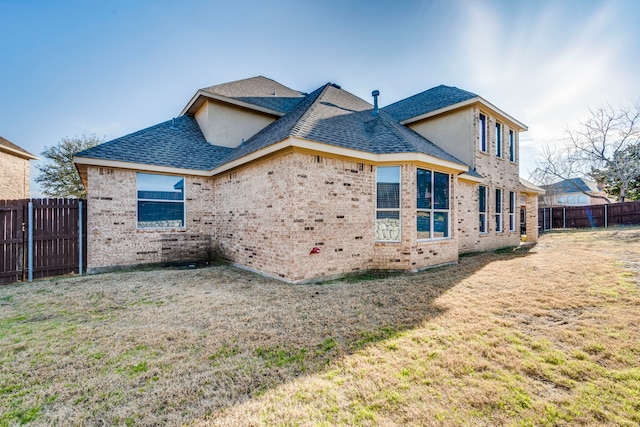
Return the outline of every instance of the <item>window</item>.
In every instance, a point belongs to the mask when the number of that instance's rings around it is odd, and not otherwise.
[[[479,150],[486,153],[487,151],[487,137],[486,116],[480,112],[479,117]]]
[[[479,214],[479,229],[480,233],[487,233],[487,188],[484,186],[479,186],[478,189]]]
[[[502,127],[501,123],[497,122],[496,123],[496,157],[502,158]]]
[[[137,223],[137,228],[172,228],[185,226],[184,187],[184,177],[139,173],[137,175],[138,218]]]
[[[417,201],[417,234],[418,240],[445,238],[449,237],[449,176],[448,174],[422,169],[417,169],[416,189]]]
[[[577,200],[578,204],[585,204],[587,203],[587,199],[586,195],[578,195],[578,199]]]
[[[516,229],[516,215],[515,211],[516,207],[516,193],[512,191],[509,194],[509,231],[515,231]]]
[[[389,167],[377,167],[376,176],[376,240],[381,241],[399,241],[401,237],[400,232],[400,166],[391,166]]]
[[[501,232],[503,231],[502,222],[502,189],[496,189],[495,192],[495,209],[496,217],[495,215],[496,223],[496,232]]]
[[[515,162],[515,134],[513,130],[509,130],[509,160],[513,162]]]

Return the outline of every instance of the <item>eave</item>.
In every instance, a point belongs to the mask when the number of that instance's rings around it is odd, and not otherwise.
[[[39,160],[39,158],[24,150],[17,150],[10,147],[8,147],[4,145],[0,145],[0,151],[3,151],[22,158],[24,159],[31,160]]]

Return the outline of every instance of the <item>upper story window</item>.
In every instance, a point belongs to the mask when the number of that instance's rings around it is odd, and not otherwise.
[[[484,114],[480,113],[479,116],[479,149],[483,152],[487,153],[487,119]]]
[[[381,241],[398,241],[401,239],[400,216],[400,166],[388,166],[386,167],[377,167],[376,174],[376,240]]]
[[[509,158],[510,161],[515,162],[515,134],[513,130],[509,130]]]
[[[479,226],[479,233],[487,233],[487,186],[478,186],[478,192]]]
[[[184,185],[185,177],[153,174],[137,173],[137,227],[142,229],[157,228],[177,228],[185,226]]]
[[[495,127],[496,131],[496,157],[497,157],[501,158],[503,154],[502,155],[503,150],[502,143],[502,127],[501,123],[497,122],[496,123]]]
[[[417,224],[416,222],[418,240],[445,238],[450,237],[449,202],[450,191],[448,174],[422,169],[417,169],[416,185],[417,205]]]

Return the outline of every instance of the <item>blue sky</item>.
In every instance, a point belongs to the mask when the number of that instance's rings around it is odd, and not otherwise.
[[[381,107],[442,83],[475,92],[530,127],[521,137],[521,175],[527,178],[543,145],[561,143],[567,127],[573,127],[588,114],[588,108],[605,103],[618,106],[640,101],[640,0],[588,1],[412,0],[326,1],[283,0],[259,1],[131,0],[117,1],[0,0],[0,135],[37,155],[64,137],[92,132],[109,140],[175,117],[199,88],[260,74],[307,93],[330,81],[369,101],[372,89],[379,89]],[[40,193],[32,183],[32,196]],[[32,179],[38,173],[32,166]]]

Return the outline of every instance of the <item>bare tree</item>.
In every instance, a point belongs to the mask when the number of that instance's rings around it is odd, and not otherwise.
[[[41,153],[45,160],[43,164],[38,166],[40,173],[35,179],[36,182],[40,183],[44,194],[53,197],[70,197],[81,198],[86,197],[86,192],[73,162],[74,155],[78,152],[95,146],[103,142],[103,138],[99,138],[94,134],[89,135],[85,134],[79,136],[61,138],[57,145],[49,147],[45,147],[44,151]]]
[[[593,179],[609,185],[618,184],[620,189],[619,196],[620,201],[624,201],[630,184],[640,175],[640,161],[638,161],[640,150],[640,102],[629,108],[615,109],[608,105],[589,110],[589,117],[575,130],[567,129],[568,141],[566,147],[553,149],[547,146],[543,151],[537,163],[537,167],[533,174],[534,179],[542,184],[550,184],[556,181],[579,177]],[[585,193],[592,197],[604,199],[609,202],[607,197]],[[583,192],[576,184],[576,190]]]

